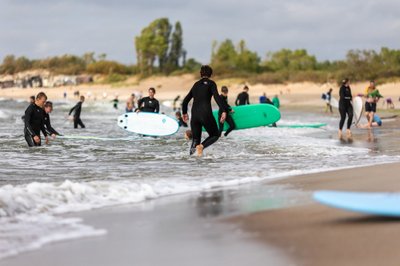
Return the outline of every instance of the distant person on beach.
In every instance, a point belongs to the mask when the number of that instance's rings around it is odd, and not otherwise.
[[[25,123],[24,129],[24,133],[25,139],[29,147],[37,146],[41,146],[41,141],[40,132],[41,130],[45,138],[47,144],[48,140],[47,133],[45,127],[45,122],[44,118],[45,116],[45,112],[43,108],[47,98],[46,93],[41,92],[36,95],[35,102],[29,105],[25,112],[24,125]]]
[[[260,103],[274,105],[274,104],[267,96],[265,92],[264,92],[262,96],[260,98]],[[276,123],[274,123],[273,122],[272,127],[277,127]]]
[[[44,105],[44,112],[45,110],[44,120],[46,132],[49,136],[50,135],[54,140],[57,135],[62,135],[56,131],[51,125],[50,119],[50,115],[48,115],[52,112],[53,108],[53,105],[51,101],[47,101]]]
[[[344,125],[347,114],[347,127],[346,134],[348,138],[351,138],[352,136],[351,130],[350,130],[352,122],[353,116],[352,95],[351,89],[350,86],[350,82],[348,78],[347,78],[342,81],[342,84],[339,91],[339,97],[340,95],[339,104],[340,120],[339,127],[338,136],[341,140],[342,136],[342,129]]]
[[[395,107],[393,101],[391,97],[389,97],[384,100],[386,101],[383,101],[383,107],[386,102],[387,108],[388,109],[395,109]]]
[[[211,97],[213,97],[222,111],[220,123],[225,121],[227,111],[224,106],[223,101],[218,93],[216,83],[212,80],[210,78],[213,72],[211,67],[207,65],[202,65],[200,72],[201,79],[194,84],[190,91],[184,99],[182,105],[183,120],[187,123],[189,119],[187,112],[188,110],[188,104],[193,97],[192,113],[191,111],[192,117],[190,123],[193,137],[192,144],[190,148],[190,156],[196,151],[198,156],[202,156],[203,150],[217,141],[219,137],[219,131],[218,126],[212,113],[211,102]],[[204,127],[209,136],[201,143],[202,128]]]
[[[333,90],[331,87],[328,92],[326,94],[326,99],[325,97],[326,105],[325,113],[329,112],[327,111],[329,110],[332,115],[333,113],[333,111],[331,103],[332,96],[332,92]]]
[[[279,109],[280,107],[280,101],[278,95],[275,95],[272,100],[272,102],[275,107]]]
[[[113,108],[117,110],[118,110],[118,102],[119,104],[118,96],[114,96],[116,97],[111,101],[113,104]]]
[[[180,127],[188,127],[188,124],[184,121],[183,120],[182,115],[180,111],[177,111],[175,114],[175,116],[177,120]]]
[[[368,94],[367,97],[365,104],[365,113],[368,123],[369,127],[373,126],[372,125],[373,119],[376,112],[376,106],[377,106],[375,101],[374,97],[373,97]]]
[[[146,112],[159,113],[160,108],[159,106],[159,102],[154,96],[156,92],[156,90],[155,89],[151,87],[148,91],[149,96],[139,99],[138,104],[138,109],[135,111],[137,112],[141,112],[139,111]]]
[[[357,125],[358,128],[367,128],[378,127],[382,126],[382,121],[380,117],[376,114],[375,115],[374,113],[373,118],[371,123],[369,122],[365,124]]]
[[[224,107],[224,108],[227,112],[225,121],[227,122],[229,126],[224,135],[226,138],[230,132],[236,128],[236,126],[231,116],[231,113],[234,113],[234,111],[228,103],[228,89],[226,86],[222,86],[221,89],[221,93],[220,95],[223,101]],[[220,122],[219,124],[219,127],[220,137],[222,134],[224,126],[224,125],[225,124]],[[223,110],[219,109],[218,116],[218,121],[220,121],[222,116]]]
[[[176,106],[179,99],[180,99],[180,95],[176,95],[178,96],[173,100],[173,111],[180,110],[180,109],[181,108]]]
[[[249,100],[249,96],[248,92],[249,90],[248,86],[244,86],[243,91],[240,93],[238,95],[236,99],[235,104],[236,106],[250,104]]]
[[[64,99],[67,99],[67,93],[68,92],[64,91],[63,96]]]
[[[82,105],[84,103],[85,99],[84,95],[80,96],[80,101],[70,110],[69,115],[70,115],[74,112],[73,116],[74,126],[75,129],[78,128],[78,124],[81,128],[85,128],[85,126],[82,121],[80,117],[81,113]]]
[[[125,113],[126,112],[133,112],[135,109],[135,95],[133,92],[130,97],[128,99],[126,103]]]
[[[364,92],[365,97],[368,97],[372,99],[375,104],[379,101],[379,99],[383,97],[380,93],[378,89],[377,90],[375,81],[371,80],[368,87],[365,90],[365,94]]]

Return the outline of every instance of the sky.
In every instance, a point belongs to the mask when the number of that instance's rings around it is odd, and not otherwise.
[[[87,52],[106,53],[107,59],[129,64],[136,63],[134,39],[153,20],[163,17],[168,18],[171,24],[180,21],[183,29],[184,47],[187,52],[187,58],[193,58],[206,65],[210,60],[212,42],[230,39],[235,43],[245,39],[248,48],[264,59],[267,53],[285,48],[294,49],[305,49],[319,60],[333,60],[344,59],[349,49],[371,49],[378,50],[382,47],[388,47],[392,49],[400,49],[400,0],[390,0],[276,0],[203,0],[199,1],[181,0],[147,0],[143,1],[127,0],[0,0],[0,60],[10,54],[36,59],[65,54],[82,55]]]

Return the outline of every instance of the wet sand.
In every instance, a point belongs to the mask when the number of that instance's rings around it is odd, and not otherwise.
[[[307,205],[275,210],[265,211],[237,217],[229,220],[240,225],[243,229],[256,234],[259,241],[270,244],[281,249],[284,254],[300,265],[399,265],[400,257],[398,250],[400,243],[400,219],[386,218],[372,216],[349,212],[327,207],[310,201]],[[399,173],[400,169],[400,163],[373,166],[298,176],[280,180],[273,183],[282,185],[289,184],[300,190],[307,192],[311,195],[312,191],[324,189],[360,191],[387,191],[391,192],[400,191]]]

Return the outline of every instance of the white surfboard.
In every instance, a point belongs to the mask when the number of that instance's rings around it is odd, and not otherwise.
[[[354,121],[354,122],[356,126],[359,122],[362,116],[363,108],[363,102],[361,97],[358,96],[353,98],[353,103]]]
[[[331,106],[335,108],[339,108],[339,103],[337,99],[332,96],[331,99]]]
[[[173,108],[174,106],[174,101],[172,100],[165,100],[167,101],[163,101],[162,104],[164,106],[169,108]],[[181,108],[182,102],[183,101],[179,100],[175,102],[175,108]]]
[[[143,112],[137,113],[126,113],[118,117],[118,126],[125,130],[139,134],[150,136],[165,136],[174,134],[178,131],[179,127],[178,122],[174,119],[168,116],[162,114]]]

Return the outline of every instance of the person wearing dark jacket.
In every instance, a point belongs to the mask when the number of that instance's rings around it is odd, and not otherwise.
[[[219,96],[216,83],[209,78],[212,76],[212,68],[206,65],[201,67],[200,73],[201,79],[195,83],[183,101],[182,106],[183,120],[187,123],[189,119],[187,112],[188,110],[188,104],[193,98],[193,103],[191,113],[192,117],[190,122],[192,133],[192,144],[190,150],[190,154],[193,154],[196,150],[198,156],[202,156],[203,152],[203,149],[211,145],[217,141],[219,137],[219,131],[218,126],[212,113],[211,102],[211,97],[213,97],[222,111],[221,120],[220,120],[222,124],[225,120],[227,111],[220,96]],[[202,130],[203,126],[209,135],[202,143],[201,141]]]
[[[249,90],[248,86],[245,86],[242,92],[238,94],[237,98],[235,102],[235,104],[236,106],[250,104],[249,100],[249,96],[248,92]]]
[[[154,96],[156,92],[154,88],[149,88],[149,91],[148,89],[149,96],[147,97],[141,98],[138,102],[138,110],[137,108],[136,112],[143,111],[141,112],[146,112],[159,113],[160,108],[159,106],[159,102]]]
[[[53,108],[53,105],[51,101],[47,101],[44,105],[44,108],[45,114],[44,118],[46,133],[49,135],[54,139],[57,135],[60,136],[61,134],[56,131],[51,125],[50,119],[50,115],[48,115],[52,112]]]
[[[48,142],[47,133],[45,129],[44,116],[45,116],[43,108],[47,98],[46,93],[40,92],[36,97],[35,102],[30,104],[25,112],[24,121],[24,131],[25,139],[29,147],[37,146],[41,146],[41,141],[40,132],[41,130],[45,138],[47,144]]]
[[[224,134],[225,137],[233,130],[236,128],[235,124],[230,114],[231,113],[235,112],[234,111],[228,103],[228,89],[226,86],[222,86],[221,89],[221,95],[220,95],[223,101],[224,107],[227,112],[225,121],[227,122],[229,126],[225,133]],[[220,135],[221,137],[222,133],[224,127],[224,123],[219,123],[219,129]],[[223,112],[224,111],[220,109],[218,113],[218,121],[220,121]]]
[[[80,101],[70,110],[69,115],[71,115],[74,111],[73,118],[74,124],[74,128],[78,128],[78,125],[82,126],[81,127],[81,128],[85,128],[85,126],[82,121],[80,117],[81,113],[82,105],[85,100],[85,98],[82,94],[82,96],[80,96]]]
[[[342,136],[342,129],[344,125],[346,117],[346,113],[347,115],[347,127],[346,134],[348,138],[351,138],[352,136],[350,128],[352,123],[353,115],[352,94],[350,86],[350,82],[348,78],[347,78],[342,81],[342,84],[339,91],[339,97],[340,95],[339,104],[340,120],[339,127],[338,136],[341,140]]]

